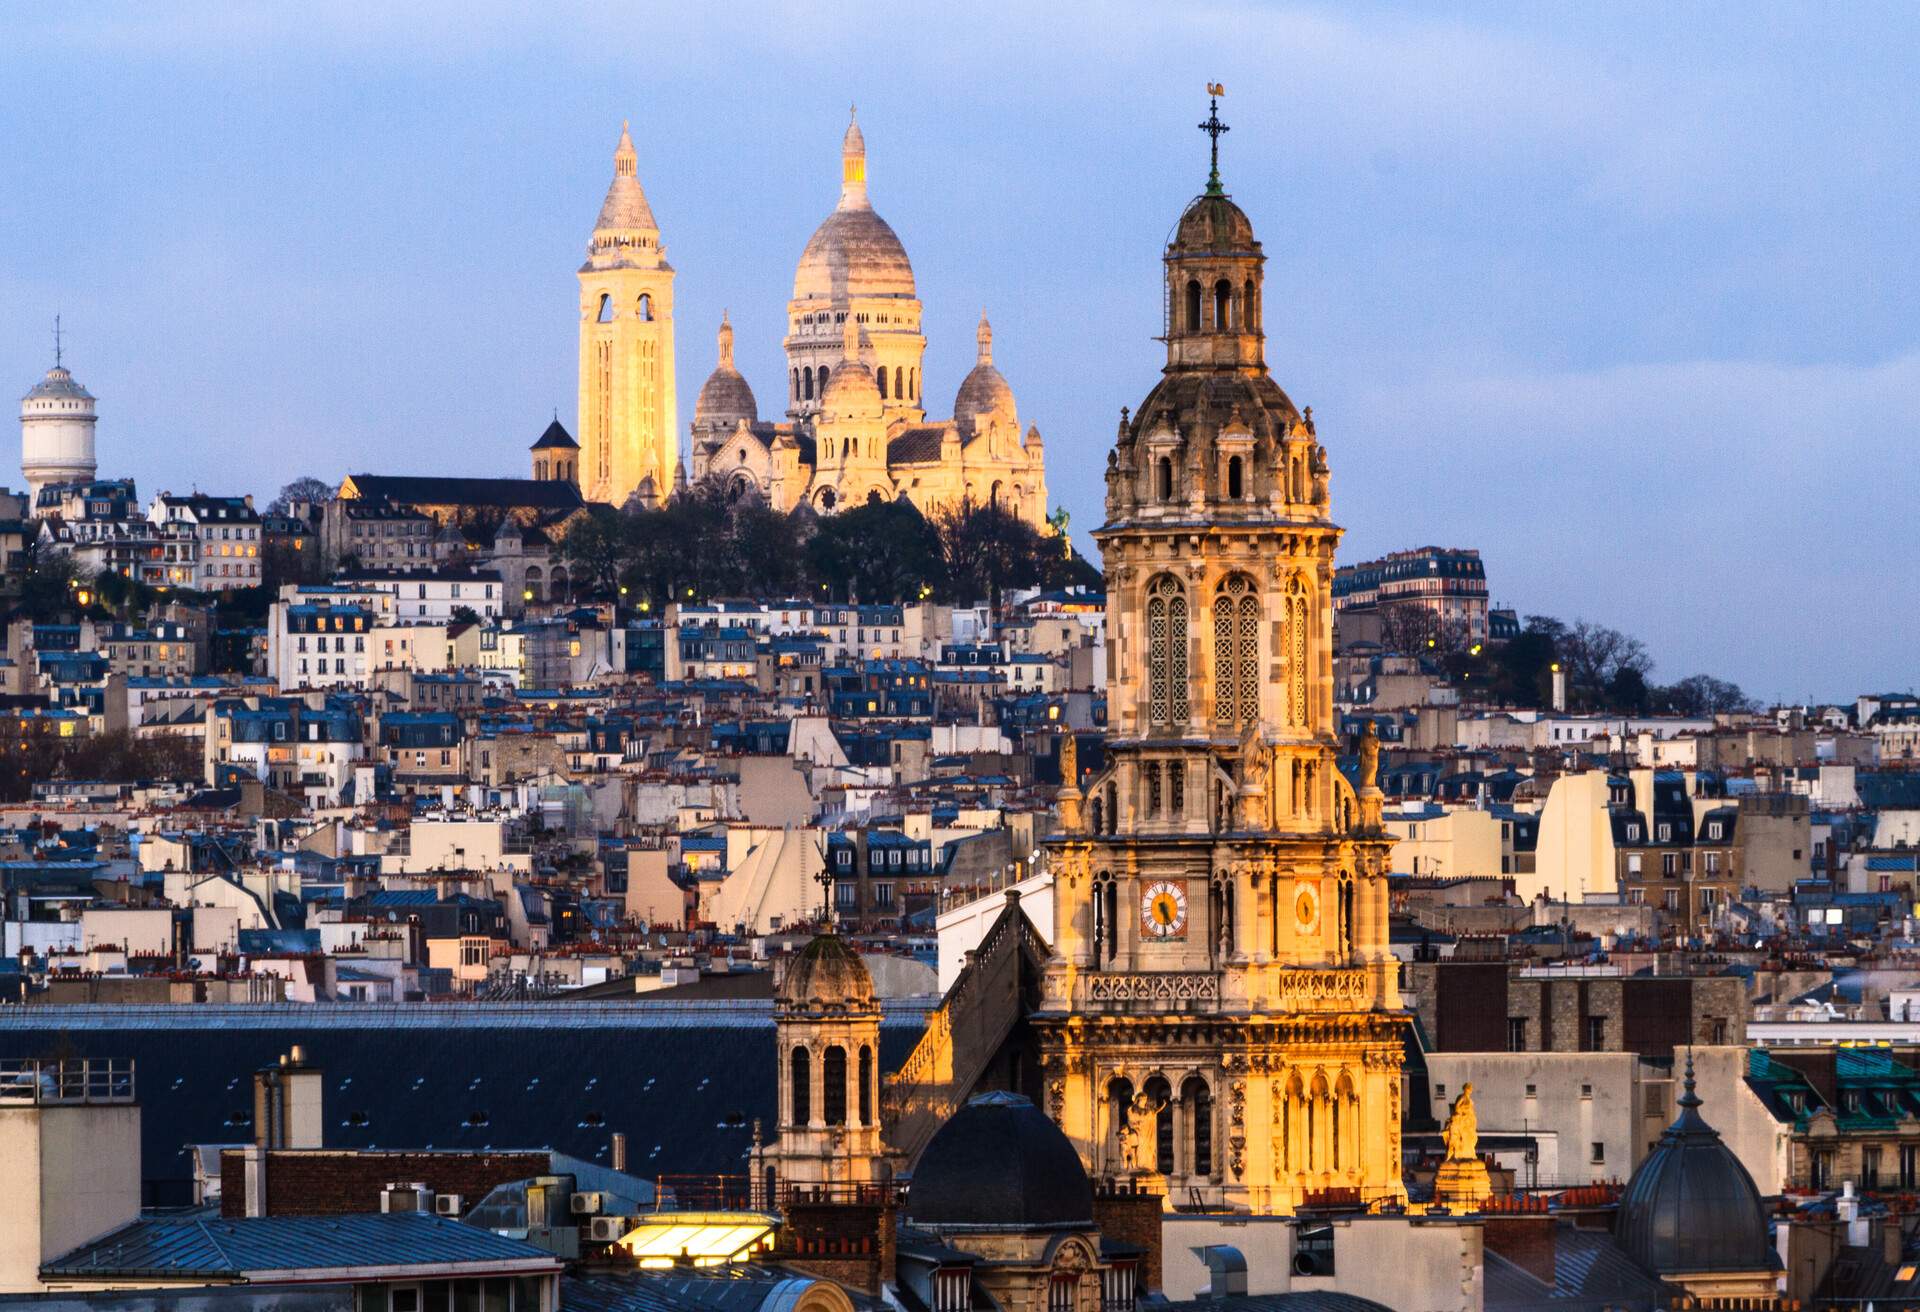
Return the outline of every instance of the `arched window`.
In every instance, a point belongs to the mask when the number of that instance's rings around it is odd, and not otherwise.
[[[1244,495],[1242,458],[1236,455],[1229,458],[1227,474],[1227,494],[1229,499],[1237,501],[1242,499]]]
[[[613,303],[610,294],[601,294],[597,314],[597,323],[610,323],[614,317]]]
[[[1259,667],[1260,607],[1256,588],[1249,577],[1234,573],[1221,582],[1213,603],[1215,719],[1225,725],[1247,725],[1257,722],[1259,715]]]
[[[1205,1080],[1196,1075],[1191,1077],[1182,1085],[1182,1100],[1187,1126],[1188,1174],[1198,1176],[1211,1175],[1213,1171],[1212,1152],[1212,1110],[1210,1090]]]
[[[804,1126],[810,1122],[811,1090],[810,1070],[811,1064],[809,1051],[803,1046],[795,1046],[790,1057],[790,1123],[797,1126]]]
[[[1106,938],[1106,952],[1110,961],[1117,955],[1119,914],[1118,886],[1116,881],[1109,879],[1105,888],[1106,913],[1104,923]],[[1109,822],[1109,833],[1113,833],[1111,816]]]
[[[1106,833],[1110,836],[1117,832],[1118,809],[1118,797],[1117,784],[1111,783],[1107,786],[1107,826]]]
[[[798,369],[791,371],[791,398],[797,401],[800,397],[800,382]]]
[[[888,396],[887,376],[888,372],[886,367],[882,366],[876,369],[876,380],[879,394],[882,400],[886,400]]]
[[[1001,481],[997,480],[992,483],[990,490],[990,497],[989,504],[998,509],[1002,492],[1003,485]]]
[[[1169,575],[1161,575],[1149,585],[1147,607],[1149,723],[1160,726],[1183,724],[1189,717],[1188,668],[1188,609],[1185,594],[1177,580]]]
[[[1154,1120],[1153,1157],[1155,1168],[1161,1175],[1171,1175],[1174,1171],[1174,1121],[1175,1111],[1169,1083],[1162,1077],[1155,1075],[1144,1084],[1144,1091],[1158,1107]]]
[[[639,296],[637,305],[638,317],[643,321],[649,321],[653,320],[652,305],[650,294],[643,293]]]
[[[874,1077],[872,1048],[863,1044],[859,1050],[858,1065],[859,1089],[858,1094],[858,1109],[859,1121],[862,1126],[871,1126],[875,1123],[873,1107],[873,1089]]]
[[[1289,583],[1285,600],[1285,643],[1286,665],[1287,719],[1288,727],[1303,728],[1309,725],[1310,690],[1308,615],[1308,604],[1304,585],[1297,574]]]
[[[804,398],[811,400],[814,396],[814,370],[810,367],[802,370],[804,385]]]
[[[1255,282],[1250,277],[1245,284],[1242,305],[1242,320],[1244,330],[1252,332],[1259,331],[1260,324]]]
[[[1161,456],[1155,464],[1155,490],[1157,499],[1163,502],[1172,500],[1173,494],[1173,484],[1172,467],[1170,457]]]
[[[1185,301],[1186,332],[1195,333],[1201,331],[1201,310],[1202,300],[1200,284],[1195,280],[1191,280],[1186,284]]]
[[[847,1117],[847,1061],[845,1049],[838,1045],[828,1046],[823,1056],[823,1117],[827,1125],[845,1125]]]
[[[1231,316],[1232,286],[1228,280],[1222,279],[1215,284],[1213,299],[1213,310],[1214,330],[1220,332],[1230,331],[1232,327]]]

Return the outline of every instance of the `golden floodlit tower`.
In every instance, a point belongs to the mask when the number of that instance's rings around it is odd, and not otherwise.
[[[587,500],[621,505],[638,490],[643,500],[664,499],[673,488],[679,453],[674,363],[673,268],[666,262],[656,222],[637,176],[637,155],[625,124],[615,155],[615,175],[592,234],[587,260],[580,268],[579,434],[581,450],[577,479]]]
[[[1110,658],[1108,763],[1092,778],[1064,777],[1054,854],[1056,933],[1041,1012],[1035,1019],[1049,1110],[1096,1174],[1162,1179],[1170,1197],[1284,1213],[1312,1200],[1402,1201],[1401,1074],[1407,1025],[1388,944],[1387,837],[1381,832],[1376,740],[1362,740],[1359,789],[1339,770],[1331,659],[1331,581],[1339,529],[1329,518],[1327,465],[1311,419],[1273,381],[1264,359],[1263,254],[1250,222],[1219,182],[1217,108],[1202,127],[1214,140],[1209,185],[1182,213],[1164,254],[1166,367],[1136,414],[1123,415],[1108,465],[1107,522],[1094,535],[1104,554]]]

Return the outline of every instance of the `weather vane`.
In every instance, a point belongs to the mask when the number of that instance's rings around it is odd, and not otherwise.
[[[1209,135],[1211,147],[1211,168],[1207,190],[1208,194],[1222,194],[1218,163],[1218,144],[1220,136],[1230,130],[1229,126],[1219,120],[1217,112],[1217,99],[1225,94],[1223,84],[1210,82],[1207,89],[1210,99],[1208,120],[1198,125],[1200,130]]]

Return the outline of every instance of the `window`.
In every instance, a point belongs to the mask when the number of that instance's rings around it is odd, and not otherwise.
[[[1213,329],[1218,332],[1225,332],[1231,330],[1231,303],[1232,293],[1231,284],[1223,279],[1215,284],[1213,302]]]
[[[1170,457],[1160,456],[1155,463],[1155,497],[1162,502],[1172,501],[1173,496],[1173,486],[1172,467]]]
[[[602,324],[612,322],[614,315],[611,296],[603,293],[599,302],[596,321]]]
[[[1584,1021],[1583,1049],[1589,1051],[1606,1051],[1606,1020],[1604,1016],[1587,1016]],[[1586,1096],[1590,1096],[1590,1085],[1589,1092]]]
[[[1211,1135],[1213,1131],[1210,1089],[1204,1080],[1196,1076],[1186,1081],[1182,1091],[1182,1099],[1188,1123],[1189,1174],[1202,1176],[1211,1175],[1213,1171]]]
[[[1603,1165],[1606,1159],[1604,1142],[1594,1141],[1590,1147],[1590,1163],[1594,1165]]]
[[[1537,1098],[1537,1085],[1533,1083],[1526,1083],[1524,1087],[1525,1091],[1525,1097],[1530,1099]]]
[[[1593,1095],[1593,1087],[1591,1083],[1582,1083],[1580,1096],[1584,1099],[1591,1099]]]
[[[791,1124],[801,1126],[810,1123],[810,1054],[805,1047],[796,1046],[790,1055],[790,1078]]]
[[[823,1059],[823,1115],[827,1125],[845,1125],[847,1116],[847,1061],[845,1049],[837,1044],[826,1048]]]
[[[1862,1149],[1861,1165],[1862,1187],[1870,1191],[1879,1189],[1881,1183],[1881,1167],[1882,1151],[1879,1145],[1868,1145]]]
[[[638,317],[643,321],[651,321],[653,318],[651,298],[649,294],[644,293],[639,296],[637,304]]]
[[[1189,280],[1185,290],[1185,323],[1187,332],[1196,333],[1201,330],[1201,288],[1197,280]]]
[[[1309,611],[1306,587],[1296,574],[1289,582],[1284,611],[1285,633],[1284,649],[1287,661],[1286,706],[1288,727],[1305,728],[1309,726],[1309,691],[1311,679],[1309,668]]]
[[[870,1126],[875,1123],[872,1098],[874,1081],[873,1070],[873,1052],[869,1046],[863,1045],[859,1050],[858,1073],[859,1080],[858,1099],[858,1112],[862,1126]]]
[[[1188,630],[1187,602],[1180,584],[1171,576],[1161,575],[1148,586],[1147,615],[1148,694],[1150,724],[1161,726],[1184,724],[1189,717],[1187,664]]]
[[[1229,458],[1227,476],[1227,495],[1229,499],[1238,501],[1243,498],[1243,461],[1238,455]]]
[[[1257,721],[1259,714],[1259,646],[1260,612],[1259,601],[1252,581],[1243,575],[1235,574],[1222,581],[1214,602],[1215,718],[1224,725],[1247,725]]]
[[[1527,1029],[1528,1023],[1526,1019],[1514,1017],[1507,1020],[1507,1047],[1509,1051],[1527,1051]]]

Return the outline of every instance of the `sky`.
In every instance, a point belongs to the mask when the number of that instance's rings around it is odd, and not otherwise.
[[[63,316],[68,365],[99,398],[101,474],[136,477],[141,491],[272,492],[295,476],[379,472],[522,476],[529,445],[555,412],[574,428],[578,268],[624,118],[632,121],[643,181],[674,267],[681,424],[716,355],[712,333],[725,309],[765,417],[781,403],[783,315],[800,249],[835,200],[847,106],[858,103],[874,205],[904,239],[925,307],[926,393],[936,414],[972,362],[977,316],[991,315],[996,361],[1047,442],[1049,486],[1084,549],[1102,514],[1102,471],[1121,405],[1136,405],[1158,377],[1161,252],[1175,218],[1206,180],[1205,83],[1224,82],[1222,174],[1265,245],[1267,362],[1327,446],[1344,561],[1430,543],[1480,549],[1496,605],[1616,626],[1647,642],[1660,681],[1708,671],[1768,700],[1833,700],[1915,685],[1920,515],[1920,283],[1916,283],[1920,8],[1870,4],[1342,5],[1112,3],[987,6],[820,0],[804,5],[371,0],[293,5],[149,1],[7,8],[0,21],[0,378],[23,393],[51,363],[53,316]]]

